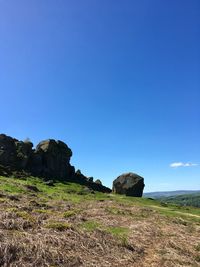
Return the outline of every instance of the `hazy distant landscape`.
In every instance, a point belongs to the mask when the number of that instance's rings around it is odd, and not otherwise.
[[[158,198],[158,200],[167,203],[172,203],[183,206],[188,206],[199,207],[200,209],[200,193],[194,193],[192,194],[183,194],[175,196],[163,197]]]
[[[196,194],[200,193],[200,190],[179,190],[175,191],[166,191],[156,192],[152,192],[144,193],[144,196],[147,197],[148,197],[156,199],[160,198],[176,196],[183,195],[192,194]]]
[[[149,198],[155,199],[162,202],[176,204],[182,206],[189,206],[200,207],[200,191],[198,190],[179,190],[181,191],[176,191],[158,192],[144,193],[144,197]]]

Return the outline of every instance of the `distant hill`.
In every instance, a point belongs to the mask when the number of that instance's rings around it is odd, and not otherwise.
[[[200,207],[200,190],[178,190],[180,191],[176,191],[158,192],[146,193],[145,192],[144,197],[152,198],[161,201],[159,202],[163,202],[171,204],[175,204],[183,206],[189,206]]]
[[[160,198],[157,200],[164,201],[165,203],[176,204],[183,206],[188,206],[199,207],[200,209],[200,193],[195,193],[191,194],[187,194],[175,196],[168,197],[162,198]]]
[[[200,193],[200,190],[179,190],[175,191],[168,191],[154,192],[144,193],[143,196],[146,197],[156,199],[160,199],[160,198],[176,196],[183,195],[193,194]]]

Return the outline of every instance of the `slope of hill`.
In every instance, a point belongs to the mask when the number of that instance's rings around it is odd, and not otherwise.
[[[167,203],[171,203],[183,206],[190,206],[199,207],[200,209],[200,193],[194,193],[192,194],[187,194],[175,196],[169,197],[159,198],[159,200]]]
[[[169,197],[181,195],[192,194],[196,193],[200,193],[200,190],[179,190],[175,191],[166,191],[154,192],[144,193],[143,196],[146,197],[157,199],[164,197]]]
[[[83,266],[87,267],[140,266],[161,266],[165,267],[176,266],[200,266],[200,209],[180,207],[174,205],[162,206],[159,202],[143,198],[136,198],[91,191],[86,187],[78,184],[64,183],[45,184],[42,180],[32,177],[21,179],[0,177],[0,266],[55,266]]]

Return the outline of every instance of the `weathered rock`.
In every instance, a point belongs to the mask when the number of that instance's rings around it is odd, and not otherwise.
[[[92,190],[101,192],[106,193],[111,193],[112,191],[111,189],[102,185],[103,184],[93,182],[93,177],[89,177],[89,178],[83,175],[80,170],[77,170],[77,171],[74,176],[73,179],[73,181],[78,182],[80,184],[85,185],[90,189]]]
[[[132,173],[125,173],[116,178],[113,182],[113,188],[112,190],[114,193],[128,195],[126,196],[142,197],[144,186],[144,178],[136,174]]]
[[[75,173],[74,169],[70,164],[70,157],[72,156],[72,152],[70,148],[64,143],[61,141],[56,141],[52,139],[51,139],[40,142],[37,146],[36,149],[32,154],[31,160],[30,160],[28,168],[34,175],[39,176],[46,178],[64,180],[71,177]]]
[[[93,182],[94,178],[92,177],[88,177],[88,181],[91,182]]]
[[[33,144],[30,142],[26,142],[26,143],[18,141],[18,140],[11,137],[4,135],[6,134],[1,134],[0,137],[0,164],[4,166],[9,166],[10,169],[16,170],[20,170],[25,169],[32,152],[32,148]]]
[[[0,176],[10,176],[12,174],[12,170],[8,167],[10,166],[6,166],[0,165]]]
[[[4,134],[0,134],[0,175],[7,176],[12,176],[23,178],[31,175],[40,177],[46,181],[52,180],[52,182],[48,184],[53,186],[53,182],[57,180],[64,181],[69,181],[78,183],[86,186],[92,190],[110,193],[112,191],[101,184],[100,179],[93,183],[93,177],[87,177],[82,174],[79,169],[76,173],[74,167],[70,165],[70,159],[72,155],[72,151],[64,142],[51,139],[46,140],[39,143],[36,147],[36,149],[33,149],[33,144],[28,140],[23,142],[8,136]]]
[[[97,184],[103,185],[102,184],[101,180],[98,179],[94,182]]]
[[[75,171],[74,167],[70,165],[70,158],[72,155],[72,151],[66,144],[61,141],[56,141],[51,139],[41,142],[37,145],[36,150],[32,150],[33,144],[28,141],[23,142],[16,139],[8,136],[4,134],[0,134],[0,166],[1,164],[0,173],[1,175],[8,174],[13,171],[17,171],[21,172],[23,170],[31,173],[31,175],[38,176],[48,179],[49,178],[62,180],[71,178],[74,175]]]
[[[112,191],[111,189],[107,187],[102,185],[103,184],[99,184],[94,182],[88,182],[87,186],[91,189],[95,191],[97,191],[105,193],[111,193]]]
[[[32,149],[33,145],[31,142],[27,142],[17,141],[15,142],[17,161],[16,160],[17,168],[18,169],[26,169],[26,167],[32,153]]]
[[[75,173],[73,177],[73,181],[75,181],[77,183],[84,185],[88,182],[88,178],[82,174],[80,170],[78,169]]]
[[[3,134],[1,134],[0,137],[0,164],[4,166],[16,167],[12,165],[14,164],[15,166],[16,156],[16,150],[15,141],[17,141],[17,140]]]
[[[97,191],[105,193],[111,193],[112,191],[111,189],[102,185],[103,184],[93,182],[93,177],[86,177],[86,176],[82,174],[80,170],[77,170],[74,175],[72,179],[73,181],[82,185],[85,185],[86,186],[91,190]]]

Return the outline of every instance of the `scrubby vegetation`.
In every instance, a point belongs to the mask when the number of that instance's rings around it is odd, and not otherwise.
[[[73,183],[65,183],[55,182],[53,186],[49,186],[39,179],[31,177],[22,179],[0,177],[0,266],[72,266],[142,266],[161,266],[165,267],[176,266],[200,266],[200,208],[182,207],[143,198],[136,198],[90,191],[84,186]]]

